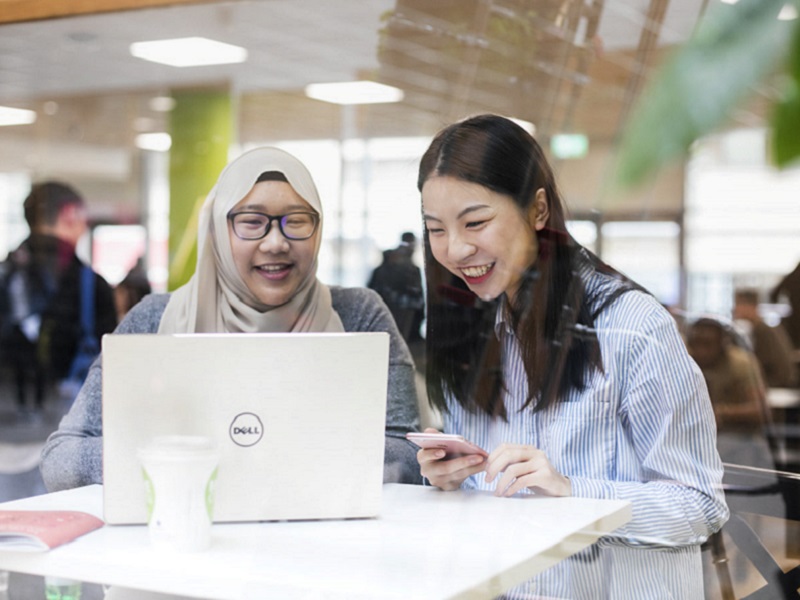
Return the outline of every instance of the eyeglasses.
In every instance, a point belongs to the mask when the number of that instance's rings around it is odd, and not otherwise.
[[[308,212],[294,212],[283,215],[273,216],[257,212],[239,212],[228,214],[228,218],[231,222],[235,235],[243,240],[258,240],[267,236],[270,231],[273,221],[277,221],[279,229],[284,237],[290,240],[304,240],[313,236],[319,223],[319,217],[316,213]]]

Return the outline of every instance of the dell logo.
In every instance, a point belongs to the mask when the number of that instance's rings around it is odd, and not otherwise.
[[[263,426],[261,421],[258,416],[252,413],[241,413],[234,418],[230,426],[229,432],[231,438],[237,445],[245,447],[252,446],[259,442],[263,436]]]
[[[252,435],[260,435],[261,432],[259,431],[258,427],[233,427],[233,435],[245,434]]]

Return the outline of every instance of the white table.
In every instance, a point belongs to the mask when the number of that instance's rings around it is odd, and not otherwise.
[[[236,524],[214,524],[211,550],[196,554],[159,554],[150,547],[145,526],[107,526],[46,553],[0,551],[0,569],[32,574],[58,576],[85,581],[198,598],[233,599],[268,598],[402,598],[407,599],[492,598],[594,542],[599,537],[627,523],[632,515],[628,501],[538,497],[496,498],[485,492],[444,492],[431,487],[391,484],[384,486],[382,516],[376,519]],[[1,504],[0,508],[84,510],[102,517],[102,486],[92,486]]]

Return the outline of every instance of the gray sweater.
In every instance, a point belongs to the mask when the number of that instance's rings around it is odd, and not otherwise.
[[[384,468],[384,482],[421,483],[415,447],[403,437],[406,432],[418,430],[418,410],[413,361],[406,345],[398,331],[389,311],[376,293],[369,289],[331,287],[333,307],[340,317],[346,331],[351,332],[387,331],[390,335],[390,360],[388,382]],[[70,411],[61,421],[57,430],[50,435],[42,452],[41,471],[47,489],[52,492],[102,482],[102,355],[94,363]],[[140,333],[156,333],[170,294],[154,294],[146,297],[131,310],[115,330],[117,334]]]

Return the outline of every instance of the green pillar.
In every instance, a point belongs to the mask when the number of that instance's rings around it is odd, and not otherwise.
[[[232,105],[229,92],[220,90],[205,90],[201,91],[175,91],[172,95],[176,102],[170,117],[170,132],[172,140],[170,151],[169,182],[170,190],[169,237],[169,266],[168,289],[173,290],[187,282],[195,270],[197,251],[197,219],[203,202],[228,160],[228,151],[232,142],[233,126]]]

